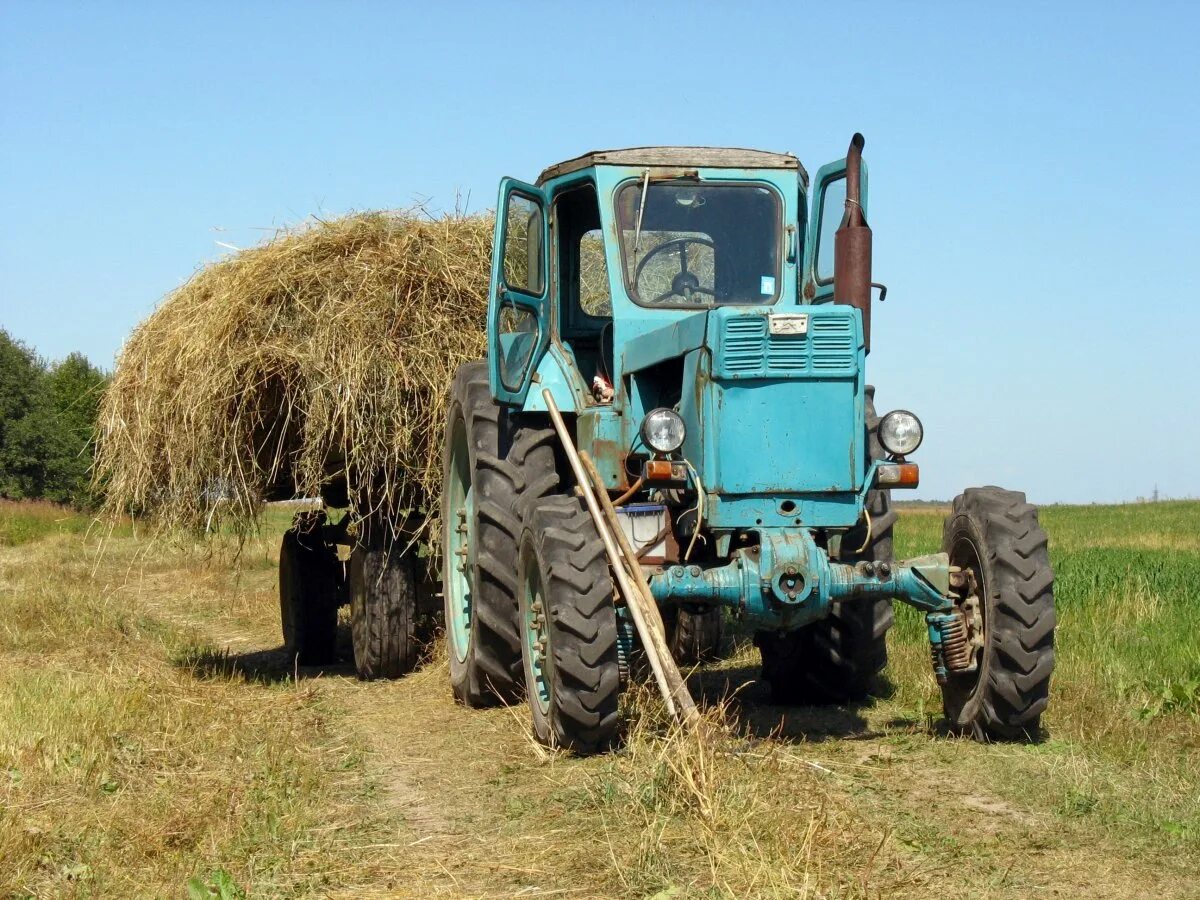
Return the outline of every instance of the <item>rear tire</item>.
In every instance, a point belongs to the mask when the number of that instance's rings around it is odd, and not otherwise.
[[[761,632],[755,637],[763,658],[763,677],[771,686],[773,701],[782,704],[838,704],[866,699],[878,688],[880,672],[887,666],[886,635],[895,622],[891,598],[834,602],[826,618],[787,634]],[[865,501],[871,529],[855,528],[843,536],[842,560],[851,563],[864,560],[893,562],[893,528],[898,516],[891,506],[890,490],[870,490]],[[874,388],[868,387],[866,401],[866,421],[869,453],[872,460],[882,459],[885,454],[877,436],[879,420],[874,407]]]
[[[1039,523],[1036,508],[1026,502],[1025,494],[994,487],[970,488],[956,498],[944,529],[943,550],[949,554],[951,565],[973,572],[982,619],[982,645],[977,652],[978,668],[975,673],[950,673],[942,689],[945,714],[952,729],[980,740],[1032,740],[1039,737],[1041,712],[1047,707],[1050,679],[1054,664],[1054,631],[1056,620],[1047,538]]]
[[[543,744],[585,755],[606,749],[616,737],[620,681],[617,616],[613,600],[613,585],[603,543],[581,501],[571,497],[546,497],[529,509],[522,534],[518,565],[518,596],[522,634],[523,665],[535,736]]]
[[[358,677],[364,680],[401,677],[416,667],[421,649],[416,633],[417,611],[417,575],[414,554],[400,552],[400,543],[389,546],[382,536],[372,535],[369,529],[365,542],[355,546],[351,554],[350,575],[351,599],[351,626],[355,665]]]
[[[301,530],[294,525],[283,534],[279,562],[279,594],[282,630],[285,649],[291,659],[304,666],[328,665],[336,661],[336,631],[341,565],[333,548],[326,546],[318,526]]]
[[[532,431],[516,431],[504,410],[491,397],[486,362],[473,362],[460,367],[452,386],[443,453],[443,592],[452,690],[457,701],[475,708],[518,699],[523,685],[521,639],[517,623],[516,574],[521,524],[520,505],[547,493],[558,483],[551,440]]]

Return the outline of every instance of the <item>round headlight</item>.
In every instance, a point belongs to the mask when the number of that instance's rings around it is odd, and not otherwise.
[[[673,410],[666,408],[658,408],[651,411],[645,418],[641,427],[641,434],[647,446],[659,453],[671,453],[678,449],[684,441],[686,434],[686,427],[681,417]]]
[[[915,451],[921,444],[923,437],[923,428],[919,419],[911,412],[904,410],[896,410],[886,414],[879,423],[878,436],[883,448],[894,456],[905,456]]]

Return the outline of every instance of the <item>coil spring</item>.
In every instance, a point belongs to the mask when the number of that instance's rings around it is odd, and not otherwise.
[[[938,678],[939,684],[945,680],[943,669],[944,669],[944,657],[940,648],[938,645],[930,645],[930,654],[931,662],[935,673],[938,673]]]
[[[966,622],[961,612],[954,612],[950,620],[942,626],[942,650],[946,668],[952,671],[963,671],[971,668],[973,661],[969,642]]]
[[[634,624],[626,608],[618,606],[617,613],[617,637],[618,667],[620,684],[623,688],[628,685],[631,675],[633,654],[635,645],[636,637]]]

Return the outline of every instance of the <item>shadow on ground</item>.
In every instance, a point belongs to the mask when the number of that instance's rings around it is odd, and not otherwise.
[[[173,661],[178,668],[184,669],[201,679],[222,678],[240,678],[248,682],[268,684],[322,677],[355,678],[354,655],[350,624],[346,619],[338,622],[336,646],[336,661],[327,665],[315,666],[298,666],[294,655],[281,645],[273,648],[242,652],[233,652],[208,646],[195,646],[187,648],[176,655]],[[417,639],[424,648],[416,667],[420,668],[428,662],[441,635],[425,620],[418,624]]]
[[[885,678],[881,678],[874,696],[863,701],[842,705],[806,706],[785,706],[772,703],[768,684],[759,679],[759,668],[756,664],[701,670],[694,673],[688,681],[700,705],[725,704],[734,723],[742,728],[748,736],[794,742],[819,742],[827,740],[865,740],[881,737],[886,733],[871,727],[863,713],[873,707],[879,699],[891,696],[894,691],[893,685]],[[888,723],[892,727],[922,727],[915,721],[911,723]]]
[[[352,655],[339,654],[338,662],[323,666],[297,666],[292,654],[283,646],[270,649],[238,653],[210,648],[191,648],[176,657],[175,664],[200,679],[221,679],[238,678],[252,683],[269,684],[320,677],[333,677],[354,678],[355,674]]]

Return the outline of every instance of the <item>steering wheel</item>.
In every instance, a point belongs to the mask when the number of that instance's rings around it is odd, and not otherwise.
[[[715,250],[713,242],[705,238],[683,237],[664,242],[650,251],[638,265],[635,271],[634,285],[637,285],[644,269],[653,258],[669,249],[678,246],[679,252],[680,272],[673,278],[671,288],[655,297],[651,302],[658,303],[675,294],[690,302],[696,294],[707,294],[715,299],[715,290],[701,285],[697,276],[688,270],[687,255],[687,245],[694,243]]]

